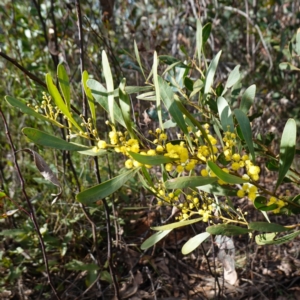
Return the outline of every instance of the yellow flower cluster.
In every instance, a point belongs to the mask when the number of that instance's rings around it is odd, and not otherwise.
[[[178,145],[174,145],[170,143],[169,142],[166,146],[166,149],[167,153],[165,154],[164,155],[171,158],[178,159],[179,159],[181,163],[185,163],[188,159],[189,158],[189,154],[184,142],[182,142]]]
[[[273,196],[271,196],[267,204],[269,206],[273,204],[276,204],[277,206],[277,208],[272,211],[276,214],[280,212],[281,208],[285,206],[287,204],[281,199],[279,199]]]
[[[224,155],[226,160],[229,161],[232,159],[232,149],[235,145],[236,147],[236,134],[229,131],[226,131],[223,138],[224,145],[223,150]]]
[[[257,196],[257,187],[253,185],[246,183],[244,183],[241,189],[237,192],[237,196],[241,198],[248,196],[249,200],[254,201]]]

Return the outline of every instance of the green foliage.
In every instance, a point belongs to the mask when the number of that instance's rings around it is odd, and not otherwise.
[[[114,151],[126,155],[125,168],[130,169],[111,179],[77,194],[76,199],[85,205],[94,206],[100,200],[110,196],[138,173],[142,185],[159,199],[157,205],[167,204],[176,207],[180,212],[176,218],[178,222],[152,228],[161,231],[143,242],[142,248],[146,249],[162,239],[170,230],[197,222],[219,222],[223,223],[207,227],[206,232],[215,235],[235,235],[248,233],[255,229],[262,232],[284,231],[282,227],[265,223],[248,223],[245,215],[241,211],[229,219],[225,218],[221,214],[217,217],[213,216],[213,210],[226,211],[226,206],[222,205],[222,196],[247,197],[254,202],[254,207],[264,214],[268,211],[280,212],[281,207],[287,209],[287,202],[291,205],[296,204],[285,197],[278,197],[272,190],[268,193],[258,184],[260,168],[254,164],[256,156],[264,154],[255,150],[253,143],[251,124],[247,116],[249,110],[253,103],[256,88],[253,84],[243,94],[240,108],[234,109],[234,120],[230,103],[226,98],[227,91],[240,81],[240,66],[236,67],[229,75],[220,97],[213,88],[215,75],[221,55],[221,50],[210,62],[203,79],[203,89],[199,89],[191,96],[188,92],[193,91],[192,80],[185,71],[178,73],[180,67],[176,61],[171,63],[164,62],[171,65],[164,72],[164,77],[158,75],[159,58],[155,52],[152,73],[152,77],[155,97],[150,100],[155,102],[160,127],[151,133],[154,137],[151,147],[145,147],[143,134],[137,130],[133,124],[130,99],[126,91],[124,78],[120,83],[117,94],[114,90],[113,79],[107,55],[103,50],[102,63],[106,87],[94,80],[88,79],[87,72],[83,73],[83,84],[90,106],[91,120],[83,133],[84,122],[80,126],[70,112],[70,91],[69,80],[63,65],[58,65],[58,80],[63,96],[61,96],[50,75],[46,75],[47,88],[58,108],[57,113],[63,115],[68,121],[69,134],[92,140],[97,144],[91,149],[79,144],[70,143],[41,131],[25,127],[22,132],[31,140],[37,144],[63,150],[87,152],[96,156]],[[291,119],[286,124],[280,144],[279,175],[276,188],[280,185],[290,169],[294,159],[296,136],[296,128],[295,121]],[[93,127],[96,123],[95,116],[96,112],[92,96],[108,114],[109,120],[106,124],[112,128],[108,135],[109,139],[105,140],[104,136]],[[163,104],[166,108],[172,121],[178,130],[179,140],[170,140],[164,128],[162,114]],[[202,55],[202,25],[198,22],[198,34],[197,38],[199,62]],[[155,165],[162,169],[162,178],[158,179],[145,170]],[[189,112],[193,106],[199,114],[205,110],[206,116],[206,123]],[[29,110],[8,96],[9,103],[21,109],[25,114]],[[207,234],[200,234],[195,239],[197,246],[207,238]],[[193,251],[192,242],[188,242],[183,249],[184,254]],[[142,70],[138,49],[135,45],[135,53]],[[125,132],[117,130],[119,124],[125,127]],[[132,87],[132,92],[143,91],[138,87]],[[242,183],[242,189],[230,188]],[[230,224],[230,222],[239,223],[247,228]],[[184,77],[173,77],[173,71]],[[37,116],[37,112],[30,111],[31,115]],[[218,115],[213,109],[216,104]],[[211,132],[214,127],[216,138]],[[183,81],[188,87],[185,91]],[[205,200],[205,205],[198,200]],[[201,176],[196,176],[200,170]],[[272,197],[268,200],[270,193]],[[183,200],[179,200],[180,195]]]
[[[18,37],[19,55],[31,71],[40,66],[39,72],[57,72],[57,81],[49,73],[45,76],[48,92],[40,102],[39,89],[21,81],[18,90],[15,82],[19,75],[7,75],[8,68],[3,68],[3,82],[7,82],[6,92],[15,96],[6,96],[6,102],[16,110],[9,109],[13,119],[19,119],[20,112],[28,116],[25,129],[15,131],[22,132],[26,139],[38,145],[46,161],[56,160],[60,152],[51,150],[62,150],[64,157],[70,154],[75,161],[74,179],[67,170],[72,161],[66,159],[63,166],[49,164],[48,168],[60,173],[63,169],[65,181],[70,180],[65,191],[69,200],[57,207],[47,206],[47,197],[37,199],[39,213],[47,249],[59,249],[59,254],[63,258],[71,247],[79,248],[85,235],[92,240],[93,233],[84,226],[79,236],[69,230],[77,222],[86,222],[84,215],[73,202],[72,195],[76,193],[76,200],[87,207],[89,212],[103,223],[104,215],[100,199],[107,199],[111,207],[124,196],[118,190],[143,188],[155,197],[154,206],[158,208],[165,205],[177,210],[170,223],[152,228],[158,231],[141,244],[141,249],[147,249],[160,241],[175,228],[198,223],[202,224],[203,232],[198,233],[183,246],[182,253],[187,254],[193,251],[211,235],[224,235],[257,234],[255,239],[258,245],[281,244],[290,241],[299,235],[299,230],[284,236],[282,232],[296,228],[294,224],[285,227],[279,224],[266,222],[250,222],[246,212],[237,209],[237,199],[244,198],[268,220],[272,214],[299,214],[299,195],[281,194],[281,189],[288,179],[292,185],[298,186],[300,178],[297,168],[297,119],[289,119],[285,125],[280,144],[264,135],[260,141],[253,138],[257,136],[253,124],[258,114],[254,105],[257,97],[265,98],[265,92],[270,87],[282,85],[284,76],[288,84],[283,87],[282,96],[288,89],[297,96],[297,76],[294,71],[299,71],[297,64],[300,43],[299,32],[293,37],[288,49],[284,49],[284,41],[289,38],[288,33],[282,33],[279,38],[269,39],[269,31],[261,29],[278,55],[277,63],[280,67],[271,78],[265,78],[266,61],[259,56],[250,58],[248,67],[242,58],[247,51],[236,32],[237,25],[231,23],[231,12],[225,11],[221,15],[221,26],[227,25],[230,33],[221,44],[238,42],[239,47],[234,47],[235,51],[220,50],[214,57],[210,54],[216,50],[207,43],[211,36],[213,17],[208,14],[208,21],[203,27],[199,19],[195,21],[195,32],[185,28],[190,41],[195,37],[193,47],[180,45],[180,54],[173,57],[169,52],[171,46],[169,30],[163,22],[153,23],[159,33],[156,39],[157,50],[154,54],[152,68],[141,44],[135,42],[125,46],[115,58],[110,48],[122,43],[127,33],[110,40],[110,29],[101,35],[101,40],[110,42],[91,47],[90,41],[86,41],[86,49],[93,69],[78,76],[76,72],[78,55],[72,55],[70,38],[66,30],[67,47],[62,47],[65,63],[48,67],[47,60],[38,49],[40,31],[35,23],[40,17],[38,10],[31,10],[28,18],[22,18],[22,5],[15,3],[16,24],[24,28],[34,24],[29,30],[33,40],[21,38],[24,32],[17,27],[11,29]],[[112,278],[105,268],[94,263],[84,263],[74,257],[66,262],[63,271],[87,271],[86,285],[90,286],[98,278],[111,284]],[[19,220],[20,229],[1,230],[1,236],[13,238],[26,248],[35,249],[38,243],[32,227]],[[33,177],[35,164],[27,164],[29,192],[33,198],[37,190],[49,194],[51,187],[40,178]],[[173,19],[155,17],[145,5],[141,5],[130,13],[136,23],[130,24],[138,39],[141,19],[145,11],[149,19],[165,20],[173,26]],[[4,279],[12,282],[26,272],[22,264],[6,257],[1,264],[11,271]],[[264,186],[261,173],[264,159],[269,168],[278,172],[276,187]],[[142,118],[136,108],[136,97],[144,109],[154,130],[149,133],[142,129]],[[94,163],[86,155],[100,157],[102,184],[97,184],[91,169]],[[89,110],[87,119],[79,113],[80,86],[80,82],[86,95]],[[3,219],[10,217],[20,219],[21,210],[10,203],[1,215]],[[54,231],[67,233],[64,239],[58,238],[47,230],[48,217],[55,224],[62,224]],[[255,19],[258,25],[262,24],[268,5],[262,7]],[[223,71],[224,61],[236,64],[229,66],[233,70],[220,80],[220,75]],[[250,70],[258,61],[261,72],[255,78]],[[41,11],[42,15],[48,14],[49,4],[44,4]],[[58,27],[62,33],[68,26],[61,21]],[[31,259],[40,261],[40,252],[36,251]],[[216,25],[213,36],[223,36]],[[8,54],[12,45],[5,43],[4,49]],[[0,192],[0,200],[7,199],[6,193]],[[53,260],[53,271],[57,270],[58,261]],[[57,3],[57,13],[64,15],[63,11]],[[107,161],[113,162],[113,171],[107,166]],[[278,145],[279,151],[270,149],[273,144]],[[4,21],[3,26],[11,27],[11,22]],[[87,29],[92,29],[95,24],[85,24]],[[163,8],[158,16],[167,16]],[[280,63],[283,54],[288,62]],[[85,10],[96,9],[83,4]],[[14,254],[21,258],[22,249]],[[101,70],[97,70],[99,62],[103,61]],[[126,80],[119,75],[125,73]],[[119,64],[124,67],[120,73]]]

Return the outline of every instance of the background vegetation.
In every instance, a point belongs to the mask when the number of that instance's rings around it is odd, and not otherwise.
[[[219,278],[222,271],[215,258],[212,244],[208,242],[190,256],[183,258],[179,251],[185,238],[193,235],[192,228],[178,231],[152,250],[141,251],[140,245],[150,234],[150,226],[159,224],[171,214],[167,207],[157,209],[151,196],[134,179],[128,182],[108,199],[106,208],[102,203],[93,208],[85,207],[75,200],[75,195],[87,188],[116,176],[125,163],[115,154],[93,158],[47,148],[31,143],[21,132],[22,127],[33,127],[64,138],[67,133],[54,126],[46,126],[44,121],[25,115],[5,102],[4,96],[9,95],[33,105],[40,105],[45,91],[45,74],[50,72],[55,79],[58,63],[63,63],[70,79],[72,106],[83,115],[87,116],[87,107],[81,86],[81,70],[85,70],[97,81],[104,82],[101,52],[106,50],[116,85],[125,77],[128,85],[143,86],[144,80],[135,57],[133,39],[137,43],[145,73],[150,74],[152,67],[154,50],[167,65],[172,63],[166,55],[173,56],[183,61],[196,57],[196,21],[199,17],[202,24],[210,24],[212,30],[204,49],[208,64],[221,49],[222,53],[215,81],[216,88],[225,83],[230,71],[240,63],[244,86],[256,85],[256,99],[251,114],[260,116],[253,123],[254,136],[271,132],[276,136],[272,146],[278,153],[277,143],[287,119],[292,116],[298,124],[299,75],[296,71],[280,68],[279,63],[290,62],[299,68],[299,56],[291,56],[288,42],[293,39],[300,24],[300,4],[296,1],[158,1],[74,1],[67,2],[34,0],[30,1],[3,1],[0,5],[0,26],[1,110],[4,116],[1,120],[0,143],[1,235],[0,252],[0,299],[112,299],[116,293],[121,298],[150,299],[172,297],[220,298],[225,295],[234,299],[259,295],[256,285],[267,298],[293,294],[296,299],[296,292],[293,288],[299,283],[299,271],[298,238],[284,246],[266,246],[262,249],[246,237],[236,239],[236,268],[240,278],[240,286],[232,287]],[[15,150],[29,148],[40,154],[59,179],[64,194],[54,203],[52,194],[57,194],[57,188],[40,176],[29,152],[15,152],[20,171],[15,169],[14,154],[6,134],[8,128]],[[145,134],[159,126],[157,121],[151,114],[152,106],[132,97],[136,122]],[[104,123],[109,117],[99,109],[97,128],[99,132],[108,132]],[[49,265],[46,269],[36,228],[37,223],[43,240]],[[272,186],[276,180],[266,170],[264,181]],[[288,223],[287,216],[275,219],[282,225]],[[258,219],[257,212],[248,207],[254,221]],[[49,275],[56,294],[48,283]],[[299,223],[297,216],[292,216],[294,223]],[[20,173],[25,182],[20,184]],[[32,213],[36,218],[36,225],[32,219]]]

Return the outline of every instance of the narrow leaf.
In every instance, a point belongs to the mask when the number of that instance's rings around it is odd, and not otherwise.
[[[227,236],[244,234],[250,232],[251,232],[251,230],[233,225],[229,224],[221,224],[217,225],[213,225],[206,228],[206,231],[211,234],[214,235],[220,235]]]
[[[221,56],[222,51],[219,51],[215,57],[214,57],[209,66],[206,74],[206,78],[204,86],[204,95],[207,95],[210,91],[211,88],[213,84],[214,76],[216,71],[220,56]]]
[[[152,165],[158,165],[163,164],[170,163],[174,161],[174,159],[161,155],[153,155],[155,156],[148,155],[144,155],[132,152],[129,152],[133,159],[143,164]]]
[[[204,232],[197,235],[190,239],[183,245],[182,250],[181,250],[183,255],[186,255],[192,252],[193,251],[209,237],[211,235],[207,232]]]
[[[92,205],[97,201],[102,199],[110,195],[119,189],[130,179],[134,176],[137,171],[137,169],[133,169],[129,171],[124,173],[114,178],[109,180],[102,183],[77,194],[76,199],[80,202],[86,205]]]
[[[171,228],[170,230],[160,231],[156,233],[151,236],[146,240],[142,243],[141,248],[143,250],[147,249],[151,247],[157,243],[161,240],[173,230]]]
[[[49,72],[47,75],[46,73],[46,82],[48,90],[50,94],[56,105],[61,111],[68,119],[78,130],[83,131],[83,130],[80,125],[78,125],[74,118],[72,116],[67,106],[63,100],[57,88],[54,84],[51,76]]]
[[[198,63],[199,68],[201,68],[201,60],[202,44],[202,25],[200,19],[197,19],[197,23],[196,38],[196,45],[197,49]]]
[[[153,69],[153,80],[155,88],[156,98],[156,106],[158,115],[159,125],[162,130],[163,130],[162,113],[161,103],[160,88],[161,88],[158,79],[157,69],[158,67],[158,60],[157,53],[155,50],[154,55],[153,66],[152,71]]]
[[[254,230],[261,232],[281,232],[288,231],[289,229],[281,225],[276,223],[260,222],[252,222],[248,224],[248,228]]]
[[[165,225],[161,226],[153,227],[150,228],[157,231],[161,231],[168,230],[185,226],[196,223],[202,221],[202,218],[195,218],[197,219],[185,220],[181,221]]]
[[[219,179],[211,177],[193,176],[184,176],[186,177],[182,177],[171,179],[165,182],[165,187],[168,189],[182,189],[188,187],[192,188],[205,185],[210,184],[217,181]]]
[[[224,186],[220,186],[219,184],[215,183],[207,185],[199,186],[198,185],[198,189],[207,193],[212,194],[218,196],[236,196],[237,194],[237,190],[232,188],[232,186],[228,187]]]
[[[228,79],[226,83],[223,91],[221,95],[222,96],[226,93],[228,89],[229,89],[234,85],[240,80],[240,73],[239,71],[240,65],[237,65],[231,72],[229,75]]]
[[[225,132],[229,130],[230,132],[234,132],[234,125],[233,121],[232,112],[229,106],[227,101],[222,97],[218,97],[217,101],[218,111],[220,118],[221,123],[223,131]]]
[[[107,91],[102,84],[97,81],[93,79],[89,79],[87,82],[87,86],[91,89],[91,92],[96,101],[100,104],[103,109],[109,114],[109,110],[107,98],[108,96]],[[125,123],[120,109],[118,105],[114,105],[114,119],[121,125],[126,128],[126,124]]]
[[[57,68],[57,76],[61,92],[62,92],[65,102],[69,111],[70,111],[70,97],[71,99],[70,92],[70,87],[69,78],[65,68],[63,64],[61,63],[60,63]]]
[[[253,105],[255,97],[256,89],[256,85],[251,85],[251,86],[247,88],[247,89],[244,93],[241,100],[240,109],[242,111],[246,114],[248,114],[248,112],[251,106]]]
[[[61,128],[63,127],[65,127],[56,121],[49,119],[43,115],[37,112],[33,109],[27,106],[25,101],[21,100],[19,100],[10,96],[5,96],[5,100],[12,106],[17,108],[21,110],[22,113],[27,114],[41,120],[50,122]]]
[[[229,174],[225,172],[221,169],[213,162],[212,161],[208,161],[207,163],[209,167],[217,177],[227,183],[232,184],[238,184],[245,183],[248,182],[243,179],[234,175]]]
[[[26,148],[19,151],[24,151],[29,153],[33,156],[35,165],[43,177],[48,181],[55,185],[59,188],[59,193],[54,195],[56,197],[55,198],[52,202],[53,205],[57,199],[61,196],[62,192],[62,188],[60,182],[54,173],[50,168],[43,158],[36,152],[28,148]]]
[[[290,167],[291,166],[294,159],[295,151],[296,140],[297,130],[296,123],[294,119],[289,119],[286,124],[284,129],[283,132],[280,145],[280,151],[279,172],[278,179],[277,181],[275,191],[278,187],[282,182]]]
[[[105,79],[106,83],[106,87],[108,94],[108,110],[112,125],[113,124],[115,124],[114,115],[114,98],[113,94],[114,90],[113,79],[112,75],[111,70],[107,56],[105,51],[103,49],[102,54],[102,64],[103,72]]]
[[[146,78],[143,68],[140,57],[138,48],[135,39],[134,41],[134,50],[136,58],[136,59],[144,77],[145,80]]]
[[[283,62],[279,64],[279,68],[282,70],[290,70],[295,71],[293,70],[297,71],[300,71],[300,69],[295,66],[292,64],[288,62]]]
[[[253,161],[255,161],[255,155],[254,150],[252,137],[252,133],[251,126],[249,120],[247,116],[243,111],[239,109],[235,109],[234,112],[236,118],[239,124],[240,128],[241,131],[247,145]]]
[[[82,74],[82,83],[85,93],[87,97],[88,102],[94,127],[96,127],[96,117],[95,102],[93,98],[93,97],[92,93],[90,89],[87,85],[87,80],[89,79],[89,75],[87,71],[84,71]]]
[[[127,80],[123,79],[120,84],[119,87],[119,99],[120,107],[123,118],[126,125],[127,130],[132,138],[136,138],[136,137],[132,128],[130,110],[130,99],[128,95],[125,90],[125,85],[126,81]]]
[[[257,244],[260,245],[271,245],[273,244],[278,245],[286,243],[292,240],[297,237],[300,233],[300,230],[299,230],[292,233],[281,237],[275,238],[276,237],[276,233],[268,233],[257,235],[255,238]]]
[[[44,146],[56,149],[70,151],[84,151],[90,149],[87,147],[70,143],[64,140],[51,135],[42,131],[32,128],[24,127],[22,131],[24,135],[35,143]]]
[[[173,119],[177,124],[177,125],[184,133],[188,139],[188,141],[191,147],[193,147],[192,146],[187,127],[182,113],[180,109],[178,109],[178,106],[176,101],[174,101],[174,94],[170,86],[159,76],[158,77],[158,83],[161,95],[161,97],[168,111],[171,115]]]

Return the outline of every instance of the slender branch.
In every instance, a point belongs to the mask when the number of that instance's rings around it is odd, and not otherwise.
[[[84,71],[84,49],[83,42],[82,23],[82,19],[81,12],[80,1],[78,0],[76,0],[76,4],[77,22],[79,39],[80,47],[80,62],[81,78]],[[88,114],[87,109],[87,100],[83,85],[82,83],[82,95],[83,99],[82,108],[82,112],[83,116],[87,119]]]
[[[47,29],[46,24],[41,12],[41,8],[39,3],[35,0],[32,0],[37,10],[40,21],[43,29],[43,33],[45,41],[45,43],[48,48],[56,69],[58,62],[58,58],[56,54],[51,53],[50,48],[49,42],[50,42],[48,38]],[[54,27],[54,33],[56,29]],[[55,26],[55,23],[52,25]]]
[[[25,182],[20,169],[19,166],[16,155],[16,151],[11,137],[6,119],[0,106],[0,114],[4,124],[5,130],[6,135],[10,145],[12,152],[13,162],[19,178],[22,192],[28,206],[29,212],[29,216],[34,225],[40,244],[44,262],[49,285],[50,285],[54,294],[58,300],[61,300],[53,284],[51,279],[48,261],[44,241],[42,236],[40,232],[40,230],[35,214],[34,209],[26,192],[25,186]]]
[[[268,48],[265,42],[264,38],[260,29],[258,25],[254,23],[248,15],[244,12],[236,8],[225,6],[220,7],[223,8],[226,10],[235,12],[246,18],[249,22],[257,31],[259,35],[264,48],[265,48],[269,61],[270,66],[269,68],[269,72],[273,67],[273,62]]]
[[[103,205],[104,205],[106,221],[107,233],[107,249],[108,247],[107,254],[107,258],[109,266],[110,272],[113,282],[114,289],[115,291],[115,295],[117,299],[121,299],[120,296],[118,284],[114,271],[112,256],[112,234],[110,220],[109,207],[107,201],[104,199],[102,199]],[[94,157],[95,167],[95,171],[98,183],[101,183],[101,181],[99,169],[98,157]]]
[[[102,199],[104,205],[106,218],[107,234],[107,243],[108,251],[107,258],[115,292],[116,299],[121,299],[119,292],[118,283],[114,271],[112,257],[112,237],[110,220],[109,207],[105,199]],[[82,79],[82,74],[84,70],[84,49],[83,44],[82,21],[80,4],[80,0],[76,0],[75,4],[76,4],[77,21],[79,38],[80,46],[80,61],[81,77]],[[96,248],[97,256],[99,254],[96,241],[97,241],[96,233],[95,229],[96,229],[94,222],[91,219],[84,207],[82,205],[82,208],[86,216],[92,227],[94,242]],[[87,119],[87,100],[84,89],[83,84],[82,85],[83,106],[82,112],[83,110],[83,116]],[[98,161],[97,157],[94,157],[95,167],[95,171],[98,183],[101,183],[101,179],[100,174]]]
[[[45,88],[47,88],[46,84],[36,76],[30,72],[16,61],[16,60],[10,57],[1,51],[1,48],[0,51],[0,56],[2,57],[13,64],[14,65],[19,69],[26,75],[31,79],[40,85]]]

